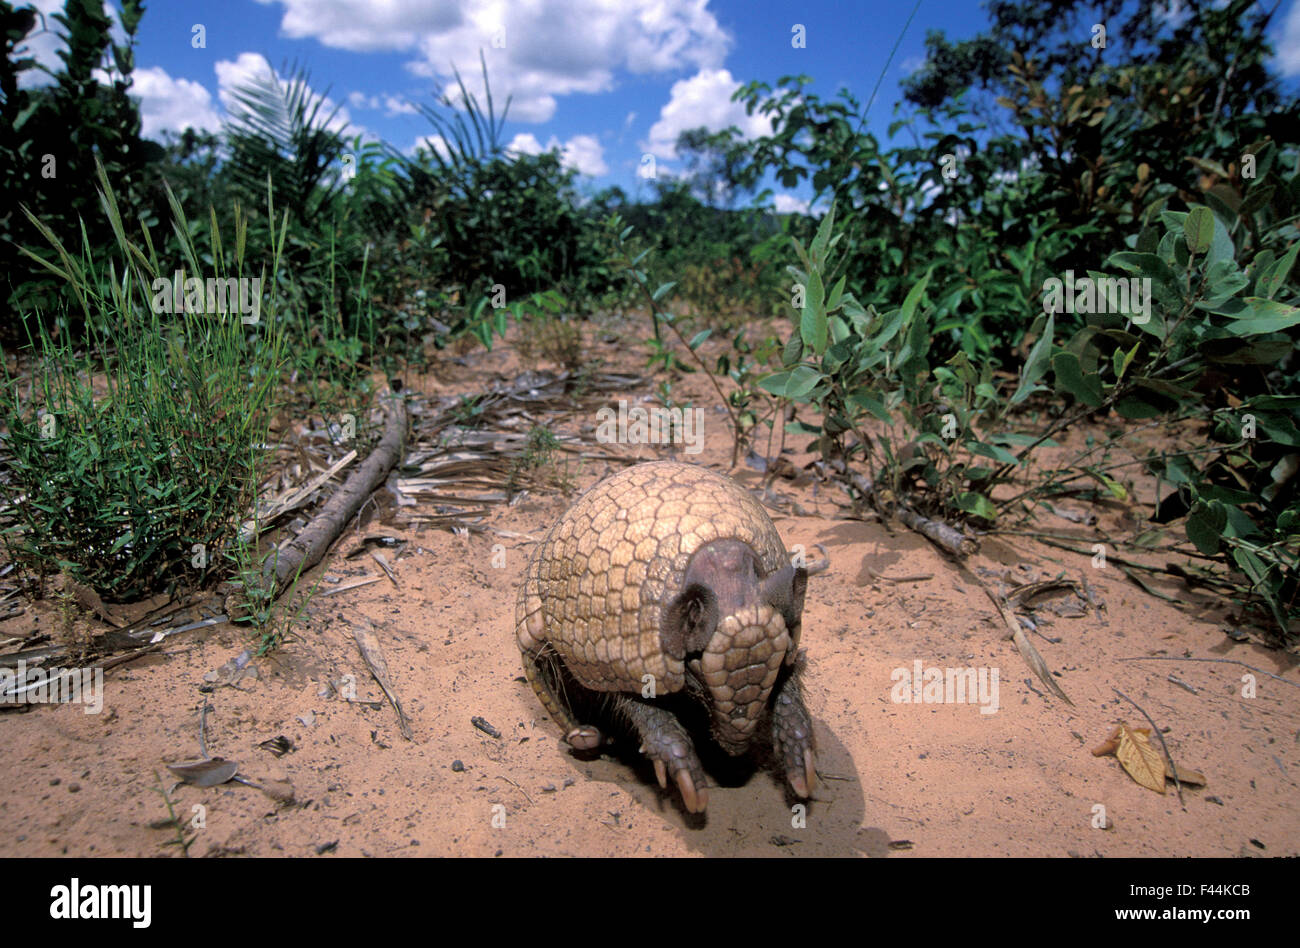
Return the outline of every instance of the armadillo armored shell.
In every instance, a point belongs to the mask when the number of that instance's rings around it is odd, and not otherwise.
[[[668,461],[640,464],[605,479],[582,496],[555,524],[531,556],[517,602],[517,637],[531,685],[574,747],[589,747],[598,730],[576,716],[573,689],[626,695],[619,708],[641,733],[645,752],[655,758],[649,731],[657,738],[674,725],[643,704],[648,682],[659,696],[688,690],[710,707],[713,736],[729,754],[743,753],[773,704],[784,710],[795,756],[789,761],[812,778],[811,730],[790,668],[786,673],[789,685],[776,702],[773,692],[784,667],[794,664],[798,648],[805,570],[793,570],[777,530],[761,505],[733,480],[697,466]],[[806,783],[792,777],[796,790],[807,796]],[[676,743],[658,756],[681,755]],[[556,658],[563,666],[563,680],[553,671]],[[781,586],[774,596],[767,587]]]

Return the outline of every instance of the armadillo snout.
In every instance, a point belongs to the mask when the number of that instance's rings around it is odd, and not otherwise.
[[[707,688],[712,707],[712,730],[714,738],[727,753],[736,756],[745,752],[752,741],[791,643],[782,614],[766,603],[751,603],[721,620],[701,656],[691,660],[690,667]]]

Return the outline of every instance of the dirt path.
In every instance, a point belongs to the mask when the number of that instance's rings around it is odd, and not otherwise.
[[[1093,569],[1090,559],[1021,538],[986,538],[980,553],[958,566],[908,530],[843,518],[845,497],[808,481],[776,483],[802,514],[773,516],[787,546],[824,544],[832,568],[810,580],[803,628],[810,663],[804,692],[815,721],[823,783],[798,828],[781,782],[764,770],[738,776],[711,792],[707,818],[695,819],[655,786],[651,768],[632,760],[575,758],[524,682],[513,634],[514,596],[532,543],[491,533],[464,537],[395,523],[369,528],[411,541],[394,564],[401,588],[386,581],[310,602],[307,622],[273,658],[256,661],[257,675],[211,691],[206,740],[212,754],[236,760],[250,779],[290,781],[297,801],[287,806],[248,786],[178,787],[172,797],[183,819],[204,808],[192,855],[773,855],[922,855],[1177,856],[1300,855],[1300,688],[1257,674],[1255,698],[1242,697],[1244,668],[1232,664],[1116,661],[1150,655],[1232,658],[1300,682],[1291,658],[1226,636],[1228,603],[1198,599],[1180,583],[1155,584],[1189,604],[1184,610],[1142,592],[1114,568]],[[164,651],[107,673],[104,712],[92,715],[71,704],[0,713],[0,747],[6,792],[0,796],[0,855],[159,855],[173,830],[153,828],[167,814],[156,786],[174,784],[163,763],[197,756],[203,678],[249,645],[246,632],[225,626],[184,636]],[[1106,608],[1074,618],[1039,609],[1036,643],[1074,707],[1049,696],[1009,642],[979,582],[1024,582],[1060,574],[1085,576]],[[1163,728],[1176,763],[1203,772],[1209,785],[1163,796],[1134,784],[1114,758],[1091,755],[1119,720],[1146,725],[1115,688],[1141,704]],[[996,714],[972,704],[896,703],[892,672],[925,667],[976,667],[999,672]],[[414,741],[401,738],[394,714],[360,660],[351,630],[364,618],[373,623],[412,725]],[[418,392],[468,392],[519,367],[501,350],[468,358],[471,367],[407,381]],[[497,530],[539,537],[569,504],[563,497],[530,495],[514,506],[497,506],[487,522]],[[705,450],[688,460],[726,470],[731,447],[711,389],[696,376],[675,386],[706,408]],[[353,535],[315,572],[343,580],[375,572],[372,560],[343,560]],[[582,488],[616,466],[596,463],[573,473]],[[283,734],[295,750],[280,758],[258,745]],[[650,459],[663,450],[611,445],[614,453]],[[348,701],[326,683],[355,679],[356,701]],[[597,353],[616,363],[620,342],[606,342]],[[496,739],[470,724],[477,716],[501,732]],[[1104,807],[1109,829],[1093,828],[1096,807]],[[737,479],[756,487],[760,476],[742,467]],[[494,566],[494,543],[503,545],[504,566]],[[1128,510],[1101,511],[1117,525]]]

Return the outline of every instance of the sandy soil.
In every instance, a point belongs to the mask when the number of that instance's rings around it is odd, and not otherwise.
[[[1115,568],[1021,537],[987,536],[979,553],[960,565],[905,528],[849,518],[846,495],[803,477],[774,485],[789,502],[772,516],[787,546],[824,544],[832,566],[809,581],[803,636],[809,661],[804,691],[816,724],[821,784],[802,822],[779,778],[762,768],[721,773],[703,819],[687,815],[635,754],[581,759],[571,752],[523,679],[513,628],[515,592],[533,543],[492,532],[463,536],[394,518],[353,528],[322,567],[323,586],[376,572],[371,559],[343,560],[363,533],[387,533],[410,541],[393,562],[400,588],[386,581],[312,601],[296,634],[250,676],[214,687],[203,678],[249,646],[248,632],[226,625],[180,636],[162,651],[107,671],[103,713],[71,705],[0,711],[5,793],[0,796],[0,855],[156,855],[176,852],[159,786],[167,789],[181,818],[203,815],[190,855],[378,855],[1161,856],[1300,855],[1300,691],[1295,657],[1231,638],[1232,605],[1172,581],[1152,584],[1183,601],[1181,608],[1143,592]],[[1104,609],[1061,608],[1064,598],[1040,604],[1033,639],[1073,706],[1052,696],[1016,652],[983,588],[1058,576],[1089,581]],[[1136,785],[1115,759],[1091,754],[1120,720],[1143,727],[1142,715],[1114,689],[1139,702],[1161,727],[1176,763],[1203,772],[1208,785],[1162,795]],[[988,668],[1000,675],[996,714],[969,703],[897,703],[891,672],[922,666]],[[236,782],[208,789],[176,784],[164,763],[199,757],[198,730],[206,685],[208,751],[238,762],[243,776],[292,786],[292,804]],[[424,395],[470,392],[519,372],[518,360],[504,347],[406,382]],[[494,530],[540,537],[573,498],[531,493],[512,506],[497,505],[485,523]],[[673,386],[707,410],[704,452],[684,459],[725,471],[731,443],[714,392],[696,375]],[[409,742],[359,655],[352,630],[371,621],[414,732]],[[1244,667],[1224,663],[1117,660],[1139,655],[1236,659],[1286,679],[1256,675],[1256,696],[1242,697]],[[1136,503],[1090,508],[1116,536],[1146,515]],[[590,345],[608,364],[637,369],[636,346],[609,338]],[[47,604],[0,625],[0,638],[54,623]],[[582,489],[620,466],[589,461],[571,472]],[[647,459],[669,454],[659,446],[610,446],[616,454]],[[1049,516],[1041,529],[1090,538],[1090,530]],[[279,758],[261,744],[282,734],[294,749]],[[741,465],[733,476],[756,488],[761,475]],[[564,421],[571,431],[596,422],[586,414]],[[470,723],[477,716],[500,732],[496,739]],[[494,565],[493,544],[504,545],[504,566]]]

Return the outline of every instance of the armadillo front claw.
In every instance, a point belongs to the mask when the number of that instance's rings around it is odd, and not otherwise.
[[[809,798],[816,785],[815,754],[811,719],[804,705],[795,678],[791,677],[778,695],[773,710],[773,744],[776,755],[782,761],[787,781],[795,794],[802,798]]]
[[[641,738],[640,751],[653,762],[656,778],[661,788],[667,788],[670,774],[681,795],[685,808],[692,813],[703,813],[708,803],[707,783],[703,769],[689,737],[678,720],[664,709],[641,702],[628,701],[622,708]]]
[[[675,781],[682,796],[684,804],[689,812],[703,812],[707,806],[708,798],[707,787],[702,786],[697,789],[694,781],[689,770],[682,769],[675,772]],[[653,763],[657,780],[661,789],[667,789],[667,769],[665,763],[659,759],[655,759]]]
[[[688,811],[694,813],[702,813],[706,810],[708,799],[707,787],[701,786],[697,789],[689,771],[684,769],[676,772],[676,781],[685,806]]]
[[[603,739],[603,735],[599,729],[590,725],[580,725],[570,730],[566,735],[565,740],[572,747],[579,750],[592,750],[599,747]]]
[[[705,811],[708,800],[707,783],[700,763],[689,743],[669,737],[663,741],[643,746],[643,752],[652,759],[657,780],[661,788],[667,788],[669,771],[681,795],[684,805],[688,812],[701,813]]]

